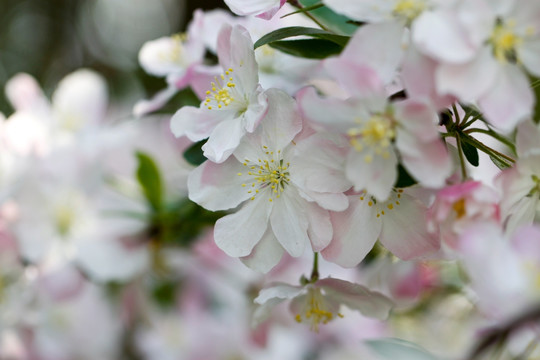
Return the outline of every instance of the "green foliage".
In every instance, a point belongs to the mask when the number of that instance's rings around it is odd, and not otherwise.
[[[255,49],[266,44],[267,44],[287,38],[302,35],[325,40],[328,40],[337,44],[343,47],[346,46],[347,42],[349,41],[350,37],[346,36],[338,35],[322,30],[314,28],[302,27],[297,26],[293,27],[287,27],[276,30],[269,33],[259,39],[254,45]]]
[[[203,154],[203,152],[202,147],[206,141],[204,140],[193,144],[185,151],[183,155],[187,162],[195,166],[197,166],[201,164],[205,161],[207,160]]]
[[[398,166],[398,178],[395,184],[394,185],[395,188],[402,188],[411,186],[416,184],[417,182],[407,171],[400,163]]]
[[[321,39],[303,39],[299,40],[277,41],[268,44],[272,47],[283,52],[294,56],[313,59],[323,59],[341,53],[343,48],[332,41]]]
[[[163,201],[163,185],[160,173],[158,167],[152,158],[148,155],[138,150],[136,154],[138,161],[138,167],[136,173],[137,179],[143,190],[146,199],[154,211],[158,211],[161,209]]]
[[[462,139],[461,143],[463,152],[468,162],[472,165],[476,167],[479,165],[479,154],[477,148]]]
[[[327,7],[322,7],[309,12],[314,17],[331,31],[338,33],[338,34],[351,35],[358,29],[358,26],[353,24],[351,20],[345,16],[336,13]],[[321,0],[299,0],[302,5],[306,7],[310,7],[318,4]]]
[[[532,76],[530,80],[532,89],[534,91],[535,97],[535,105],[533,115],[533,119],[536,124],[540,123],[540,79],[533,77]]]
[[[511,167],[512,165],[499,159],[498,158],[491,155],[489,155],[490,158],[493,163],[501,170],[503,170]]]

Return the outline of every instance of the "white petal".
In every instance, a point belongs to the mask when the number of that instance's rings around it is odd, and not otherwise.
[[[332,241],[321,253],[325,259],[344,267],[353,267],[360,263],[372,248],[376,241],[381,231],[381,219],[376,217],[375,206],[369,196],[365,195],[361,201],[359,195],[349,196],[349,208],[343,212],[335,213],[331,213],[331,217],[333,228],[333,237]]]
[[[405,260],[420,256],[436,250],[441,246],[436,235],[427,233],[425,215],[427,210],[425,206],[408,195],[402,193],[398,203],[393,201],[392,203],[386,204],[385,213],[381,218],[383,222],[380,238],[381,243],[391,251],[395,255]]]
[[[236,118],[232,118],[221,122],[214,128],[207,142],[203,146],[202,148],[204,156],[210,160],[217,163],[221,163],[228,159],[231,154],[232,154],[239,144],[241,139],[245,135],[245,131],[240,120]]]
[[[253,270],[263,273],[266,273],[279,263],[284,253],[284,249],[279,243],[269,226],[265,233],[259,242],[254,248],[250,255],[245,257],[242,257],[241,260],[244,264]]]
[[[231,116],[230,112],[220,111],[207,111],[200,108],[189,106],[184,106],[175,113],[171,119],[170,127],[172,132],[176,137],[187,136],[190,140],[195,142],[207,138],[218,123]]]
[[[188,178],[188,182],[189,198],[193,201],[211,211],[225,210],[234,208],[252,196],[248,191],[251,183],[246,183],[246,186],[242,186],[243,182],[251,179],[245,180],[250,175],[244,174],[246,168],[234,158],[230,158],[222,164],[218,164],[208,161],[205,162],[191,172]]]
[[[310,241],[307,234],[308,224],[308,218],[304,211],[307,202],[294,193],[294,189],[286,189],[280,198],[275,200],[270,220],[273,232],[280,243],[283,247],[291,256],[296,257],[302,255],[306,246]]]
[[[268,224],[269,213],[272,207],[268,205],[268,198],[261,196],[257,196],[251,201],[246,202],[244,206],[237,212],[221,218],[215,223],[214,235],[215,241],[219,248],[232,257],[241,257],[249,255],[252,251],[254,247],[260,240],[266,231]]]
[[[313,252],[318,252],[327,247],[332,239],[333,232],[330,218],[330,214],[327,210],[320,208],[317,204],[310,203],[306,206],[305,210],[308,217],[309,224],[308,229],[308,235],[310,239]]]

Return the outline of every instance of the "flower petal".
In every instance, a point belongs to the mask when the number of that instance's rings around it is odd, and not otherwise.
[[[279,263],[284,253],[284,249],[279,243],[270,227],[268,227],[265,233],[259,242],[254,248],[250,255],[245,257],[242,257],[241,260],[245,265],[253,270],[263,273],[266,273]]]
[[[308,218],[304,210],[307,202],[294,192],[294,189],[286,189],[280,198],[275,200],[270,218],[270,222],[274,233],[279,242],[283,247],[291,256],[296,257],[302,255],[306,246],[310,241],[307,234],[308,226]]]

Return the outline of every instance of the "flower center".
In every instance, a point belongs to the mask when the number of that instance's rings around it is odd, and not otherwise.
[[[410,23],[417,17],[426,9],[426,5],[424,1],[420,0],[398,0],[394,8],[393,13],[396,16],[402,18],[406,20]]]
[[[373,162],[373,157],[372,153],[382,156],[384,158],[388,158],[390,155],[388,148],[395,137],[395,128],[394,123],[389,116],[375,115],[365,122],[358,120],[359,126],[354,128],[349,129],[347,133],[350,138],[350,143],[356,151],[361,152],[367,148],[371,151],[365,155],[364,160],[368,163]]]
[[[466,203],[464,198],[462,198],[453,203],[452,207],[453,209],[456,213],[457,219],[460,219],[466,215]]]
[[[368,207],[374,207],[376,213],[377,219],[386,214],[385,211],[389,211],[394,210],[397,206],[401,205],[400,200],[402,196],[403,190],[401,189],[394,189],[391,193],[389,198],[385,201],[381,202],[377,202],[375,198],[367,195],[365,191],[362,191],[359,198],[362,201],[368,200]]]
[[[315,332],[319,332],[319,324],[325,324],[334,319],[334,315],[341,317],[344,316],[340,313],[334,314],[324,299],[320,289],[315,287],[309,287],[306,299],[305,310],[303,314],[296,314],[295,318],[298,323],[304,321],[310,323],[310,329]]]
[[[508,63],[515,63],[518,61],[516,48],[522,44],[523,38],[514,32],[515,22],[511,20],[504,23],[502,21],[498,20],[492,33],[490,40],[495,58],[502,63],[510,62]]]
[[[289,175],[289,163],[285,163],[281,156],[281,149],[276,152],[268,150],[268,147],[263,146],[265,153],[270,158],[266,159],[257,159],[257,162],[246,159],[242,164],[249,169],[247,173],[248,179],[242,186],[250,189],[247,191],[251,196],[250,200],[254,200],[257,195],[263,191],[269,191],[269,201],[272,202],[274,197],[279,199],[286,186],[290,181]],[[238,176],[244,176],[246,173],[238,173]]]
[[[236,100],[235,99],[232,93],[234,92],[233,90],[236,86],[234,79],[231,75],[234,69],[230,68],[224,73],[218,77],[214,77],[215,81],[211,83],[211,90],[206,91],[207,96],[204,103],[206,107],[210,110],[217,106],[220,110],[224,106],[226,107]]]
[[[54,213],[56,226],[59,234],[63,236],[68,235],[73,225],[75,219],[74,216],[73,211],[69,206],[65,205],[60,205],[62,206],[57,207]]]
[[[174,63],[178,63],[182,64],[183,62],[184,47],[183,45],[187,38],[187,34],[183,33],[179,33],[171,36],[172,41],[172,45],[169,50],[170,51],[160,53],[159,56],[163,59]]]

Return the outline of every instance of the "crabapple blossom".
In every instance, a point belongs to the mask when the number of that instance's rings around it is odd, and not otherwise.
[[[245,134],[253,132],[265,114],[268,106],[266,96],[258,82],[258,71],[250,36],[246,29],[240,26],[224,26],[220,33],[218,41],[218,56],[224,72],[210,84],[206,99],[201,104],[199,108],[186,106],[177,111],[171,120],[171,131],[178,137],[186,135],[192,142],[209,138],[203,148],[205,156],[211,160],[219,163],[225,161],[237,147]]]
[[[291,300],[290,309],[297,322],[309,322],[312,330],[318,332],[320,324],[325,324],[339,317],[343,317],[339,310],[342,305],[359,312],[366,316],[382,319],[386,318],[393,304],[388,298],[379,293],[370,291],[366,287],[343,280],[330,278],[326,278],[301,286],[294,286],[283,283],[277,283],[262,290],[254,301],[261,306],[256,310],[255,318],[261,320],[268,316],[271,310],[280,303],[287,300]]]
[[[233,0],[224,0],[227,5],[231,10],[233,12],[238,15],[256,15],[261,18],[268,20],[272,18],[276,13],[286,2],[286,0],[257,0],[253,1]]]
[[[450,175],[452,164],[445,146],[439,138],[436,126],[438,120],[436,113],[429,104],[423,101],[411,99],[390,104],[383,92],[382,84],[373,70],[367,67],[343,67],[349,69],[355,69],[356,82],[349,84],[356,87],[358,93],[364,96],[354,96],[345,100],[319,97],[313,88],[306,88],[298,94],[299,105],[304,115],[330,132],[341,137],[341,144],[349,148],[345,165],[345,174],[354,185],[356,191],[365,190],[378,200],[383,201],[389,197],[392,188],[397,179],[398,156],[410,173],[424,185],[434,187],[442,185],[446,177]]]
[[[499,197],[495,190],[477,181],[467,181],[462,183],[445,187],[436,194],[435,200],[430,208],[426,218],[427,226],[429,231],[434,234],[440,233],[441,240],[447,245],[452,248],[456,247],[458,239],[468,228],[474,224],[485,222],[500,224],[502,220],[498,201]]]
[[[332,237],[329,210],[341,211],[347,207],[347,198],[341,193],[350,187],[350,183],[341,175],[340,152],[329,143],[312,136],[294,140],[302,128],[302,119],[296,111],[294,100],[281,91],[271,89],[267,92],[269,100],[269,110],[255,134],[246,135],[231,158],[220,165],[207,161],[193,171],[188,180],[189,198],[211,211],[231,209],[243,203],[242,207],[235,213],[224,217],[216,222],[214,235],[217,245],[230,256],[245,257],[244,262],[249,266],[264,272],[276,265],[285,251],[296,257],[301,255],[309,243],[315,252],[327,246]],[[317,173],[319,177],[313,177],[307,168]]]
[[[402,190],[403,189],[393,190],[387,201],[378,201],[364,192],[357,194],[349,195],[349,206],[344,212],[331,212],[331,218],[334,231],[332,242],[321,253],[326,260],[334,262],[345,267],[354,267],[360,263],[378,240],[395,255],[403,259],[409,259],[435,251],[440,247],[436,236],[427,232],[425,221],[426,207]]]

